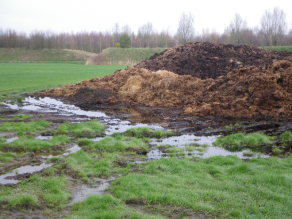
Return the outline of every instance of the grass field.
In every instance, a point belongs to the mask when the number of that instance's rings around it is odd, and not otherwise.
[[[101,54],[102,58],[101,57],[101,62],[106,65],[125,65],[132,66],[142,61],[156,53],[160,53],[166,49],[164,48],[114,48],[109,48],[104,50],[103,50]]]
[[[59,49],[54,49],[32,50],[28,50],[20,48],[0,48],[0,62],[73,62],[75,63],[84,64],[87,59],[96,55],[97,54],[93,53],[77,50]]]
[[[96,65],[92,66],[84,65],[80,65],[64,63],[0,63],[0,98],[5,98],[10,96],[13,94],[15,97],[18,94],[36,92],[44,89],[48,89],[58,87],[65,84],[77,83],[83,80],[87,80],[92,78],[101,77],[112,73],[116,70],[125,68],[127,66],[110,66]]]
[[[269,50],[280,51],[282,51],[289,50],[287,51],[292,52],[292,46],[267,46],[263,47],[260,48],[264,49]]]

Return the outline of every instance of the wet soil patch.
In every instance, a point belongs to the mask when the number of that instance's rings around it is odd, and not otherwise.
[[[157,54],[150,57],[149,60],[146,60],[135,65],[136,68],[145,68],[152,71],[167,70],[182,75],[189,75],[203,79],[210,78],[217,78],[222,75],[227,75],[227,73],[234,69],[242,66],[246,67],[255,66],[262,68],[266,68],[274,61],[284,59],[292,61],[292,53],[285,51],[280,52],[261,49],[255,46],[242,45],[240,46],[217,44],[206,42],[191,42],[184,45],[180,45],[173,48],[167,49],[159,55]]]
[[[45,159],[40,157],[34,156],[34,153],[29,153],[29,154],[22,156],[24,157],[17,158],[2,166],[0,166],[0,174],[2,174],[12,169],[15,169],[22,166],[27,165],[40,165]]]
[[[147,203],[144,199],[140,198],[131,198],[133,199],[126,200],[126,204],[131,208],[135,209],[143,213],[155,215],[160,215],[164,216],[168,218],[177,219],[186,218],[199,219],[216,218],[215,216],[207,215],[202,212],[203,213],[192,211],[194,210],[184,208],[179,206],[168,205],[162,206],[164,205],[152,204],[147,204]]]
[[[73,96],[69,98],[70,101],[79,102],[88,102],[100,104],[104,102],[106,100],[113,97],[117,98],[118,96],[118,95],[109,90],[103,89],[95,89],[86,87],[78,90]]]

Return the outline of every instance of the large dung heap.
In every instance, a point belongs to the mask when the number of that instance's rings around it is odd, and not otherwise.
[[[262,117],[266,116],[277,117],[292,117],[292,74],[291,53],[283,52],[283,57],[280,56],[281,53],[261,50],[255,47],[243,46],[238,47],[221,45],[217,45],[209,43],[189,43],[189,44],[172,48],[163,53],[163,58],[169,50],[182,50],[189,45],[200,45],[205,47],[207,51],[211,51],[213,47],[218,49],[217,53],[225,54],[229,53],[221,50],[236,48],[231,51],[238,51],[242,53],[241,47],[246,49],[243,51],[263,51],[259,54],[267,54],[261,57],[255,52],[259,58],[254,60],[255,64],[252,65],[252,60],[245,57],[238,60],[239,55],[233,57],[229,54],[227,64],[230,65],[231,59],[236,61],[236,66],[232,67],[226,73],[226,66],[217,62],[213,56],[208,57],[223,68],[218,67],[221,76],[216,75],[216,78],[208,77],[205,79],[184,74],[180,75],[166,70],[164,68],[153,71],[145,68],[136,68],[138,66],[156,59],[155,58],[139,64],[135,67],[130,67],[101,78],[94,78],[75,85],[66,85],[61,88],[52,89],[39,94],[41,96],[47,96],[64,97],[79,102],[87,102],[92,104],[126,102],[131,103],[142,104],[148,106],[158,106],[182,109],[186,113],[202,116],[208,116],[213,115],[227,117],[235,117],[239,118],[248,117]],[[204,62],[200,63],[198,60],[194,62],[203,70]],[[165,58],[165,62],[170,62],[174,59],[170,56],[169,60]],[[206,70],[205,75],[213,74]],[[193,63],[186,63],[185,65],[193,65]],[[216,56],[219,60],[224,58]],[[250,60],[250,63],[246,62],[243,60]],[[185,57],[190,53],[184,53]],[[157,60],[161,55],[156,57]],[[197,52],[189,52],[192,54]],[[240,60],[241,64],[237,64]]]
[[[156,54],[148,59],[133,66],[139,68],[145,68],[152,71],[163,70],[167,70],[180,75],[189,75],[203,79],[210,78],[214,79],[222,75],[225,75],[234,69],[242,66],[246,67],[255,66],[263,68],[267,68],[269,65],[278,60],[287,60],[292,61],[291,53],[284,51],[279,52],[261,49],[255,46],[251,46],[245,45],[239,46],[219,44],[215,44],[207,42],[190,42],[190,43],[174,47],[166,50],[160,54]]]

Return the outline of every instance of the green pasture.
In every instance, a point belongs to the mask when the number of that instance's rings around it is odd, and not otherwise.
[[[281,51],[286,51],[286,50],[290,52],[292,52],[292,46],[265,46],[260,48],[268,50]]]
[[[4,98],[8,96],[25,93],[37,92],[37,91],[59,87],[65,84],[71,84],[80,82],[83,80],[87,80],[92,78],[101,77],[108,75],[119,69],[125,68],[127,66],[120,66],[114,65],[110,66],[100,65],[80,65],[64,63],[0,63],[0,98]]]
[[[111,65],[122,64],[131,66],[136,64],[149,58],[156,53],[160,54],[162,52],[166,49],[164,48],[109,48],[102,51],[102,55],[103,63]]]

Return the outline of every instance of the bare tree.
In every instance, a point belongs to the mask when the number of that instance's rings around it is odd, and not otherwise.
[[[286,14],[284,11],[277,7],[275,7],[272,12],[266,10],[264,14],[261,19],[261,29],[265,37],[265,45],[270,46],[277,46],[283,38],[284,35],[287,28],[286,18]]]
[[[151,39],[152,37],[153,39],[153,27],[152,23],[148,22],[149,23],[142,25],[143,26],[139,27],[138,31],[138,35],[140,40],[140,45],[143,47],[150,47]]]
[[[235,45],[239,45],[248,44],[248,36],[247,23],[246,21],[242,19],[240,15],[236,13],[232,21],[227,29],[227,32],[229,36],[230,43]]]
[[[189,15],[183,13],[180,18],[179,25],[177,32],[177,39],[179,44],[185,44],[194,39],[195,32],[194,23],[194,17],[190,12]]]

